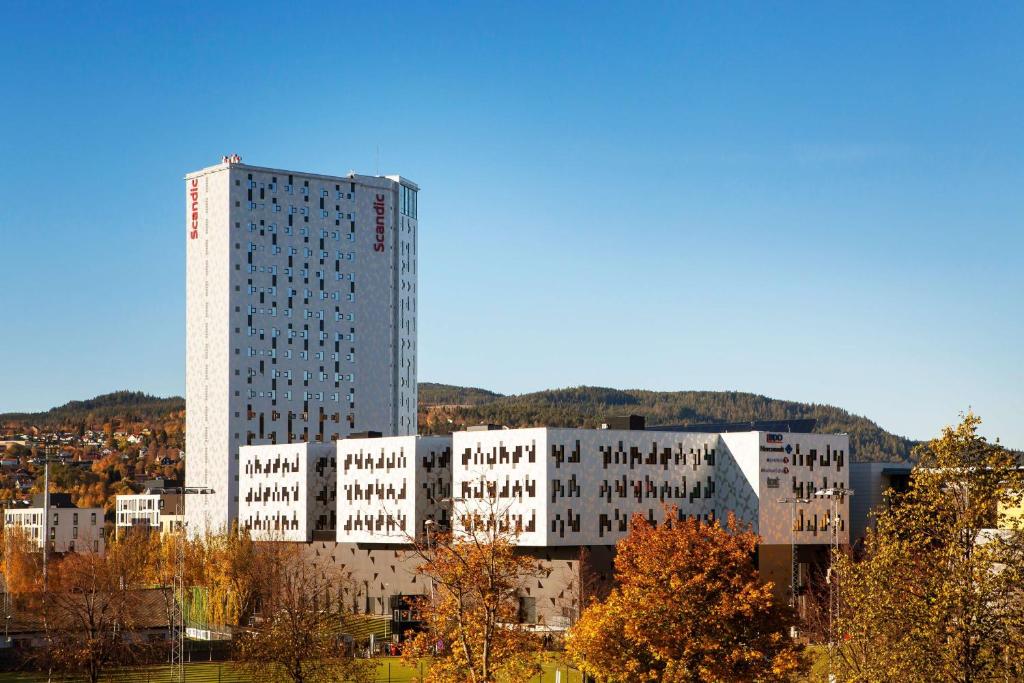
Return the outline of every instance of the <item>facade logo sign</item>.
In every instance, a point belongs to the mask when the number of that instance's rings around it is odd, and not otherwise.
[[[376,194],[373,205],[376,217],[376,240],[374,246],[374,252],[385,252],[385,196],[382,194]]]
[[[189,235],[190,239],[198,239],[199,211],[199,188],[198,179],[193,178],[190,182],[188,192],[190,203],[190,228]]]
[[[764,473],[773,473],[788,474],[789,471],[788,467],[784,467],[780,468],[763,468],[761,471]]]
[[[792,453],[793,447],[792,449],[792,445],[788,444],[785,447],[785,452],[788,454]]]
[[[784,439],[783,434],[779,433],[768,433],[766,436],[766,443],[783,443]]]

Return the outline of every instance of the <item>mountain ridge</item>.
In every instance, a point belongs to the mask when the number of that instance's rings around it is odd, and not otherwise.
[[[425,382],[420,384],[420,433],[436,433],[480,423],[502,424],[511,427],[541,426],[564,427],[599,427],[609,416],[630,413],[645,415],[649,425],[743,422],[758,419],[784,419],[813,418],[817,420],[815,431],[821,433],[844,432],[850,435],[851,457],[865,461],[908,460],[918,442],[886,431],[870,419],[831,405],[782,400],[748,392],[728,391],[659,391],[582,386],[547,390],[517,395],[497,395],[492,398],[482,398],[478,392],[487,390],[472,389],[463,395],[460,387]]]
[[[588,386],[558,388],[521,394],[506,395],[483,388],[423,382],[419,386],[419,424],[421,433],[443,433],[482,423],[500,424],[511,427],[543,426],[562,427],[599,427],[609,416],[633,413],[645,415],[650,425],[738,422],[759,419],[784,419],[813,418],[817,420],[816,432],[847,432],[850,436],[852,458],[870,461],[901,460],[911,458],[916,441],[888,432],[870,419],[831,405],[782,400],[748,392],[726,391],[659,391]],[[183,426],[185,401],[180,397],[157,397],[143,392],[123,390],[100,395],[90,399],[70,401],[46,411],[0,414],[0,425],[48,428],[68,428],[80,425],[98,428],[105,422],[134,423],[181,421]]]

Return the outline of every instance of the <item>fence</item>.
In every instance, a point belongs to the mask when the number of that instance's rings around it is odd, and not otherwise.
[[[247,670],[232,662],[193,662],[185,666],[185,680],[190,683],[271,683],[264,680],[258,681]],[[104,674],[101,680],[105,683],[177,683],[176,672],[167,666],[154,666],[120,669]],[[410,683],[420,677],[425,669],[422,665],[417,667],[408,667],[395,658],[386,658],[379,661],[378,668],[374,683]],[[560,663],[550,663],[544,673],[522,683],[583,683],[583,677],[576,669]],[[48,679],[44,673],[0,673],[0,683],[42,683]],[[82,683],[83,678],[76,676],[55,676],[49,679],[54,683]]]

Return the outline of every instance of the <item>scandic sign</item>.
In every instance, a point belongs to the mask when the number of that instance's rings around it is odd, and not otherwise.
[[[379,252],[384,252],[385,248],[385,196],[382,194],[376,194],[373,205],[376,216],[376,240],[374,246],[374,251]]]
[[[190,230],[189,235],[190,239],[198,239],[199,209],[199,188],[198,179],[191,179],[188,191],[190,202]]]

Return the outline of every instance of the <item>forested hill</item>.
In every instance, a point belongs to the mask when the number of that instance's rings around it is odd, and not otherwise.
[[[634,413],[646,416],[649,425],[748,421],[756,419],[816,418],[816,433],[847,432],[850,436],[852,457],[865,462],[908,459],[916,442],[887,432],[870,420],[833,406],[778,400],[755,394],[735,392],[695,391],[664,392],[587,387],[556,389],[526,394],[505,396],[481,389],[421,382],[419,392],[421,433],[441,433],[475,424],[492,423],[513,427],[532,426],[597,427],[610,416]]]
[[[118,391],[86,400],[75,400],[43,412],[33,413],[12,413],[0,414],[0,424],[10,423],[43,428],[65,428],[81,425],[98,430],[105,422],[134,423],[144,423],[162,420],[176,413],[182,413],[186,404],[181,397],[162,398],[135,391]]]
[[[420,431],[424,433],[444,433],[480,423],[495,423],[511,427],[532,426],[597,427],[610,416],[634,413],[646,416],[650,425],[745,421],[760,419],[816,418],[818,433],[847,432],[851,438],[851,455],[858,460],[898,460],[908,458],[915,442],[887,432],[870,420],[833,406],[778,400],[750,393],[699,391],[662,392],[588,387],[557,389],[519,395],[504,395],[484,389],[423,382],[419,385]],[[120,391],[81,401],[73,401],[45,412],[0,414],[0,425],[26,427],[73,429],[79,426],[98,430],[105,424],[158,423],[184,430],[184,400],[179,397],[160,398],[140,392]]]

